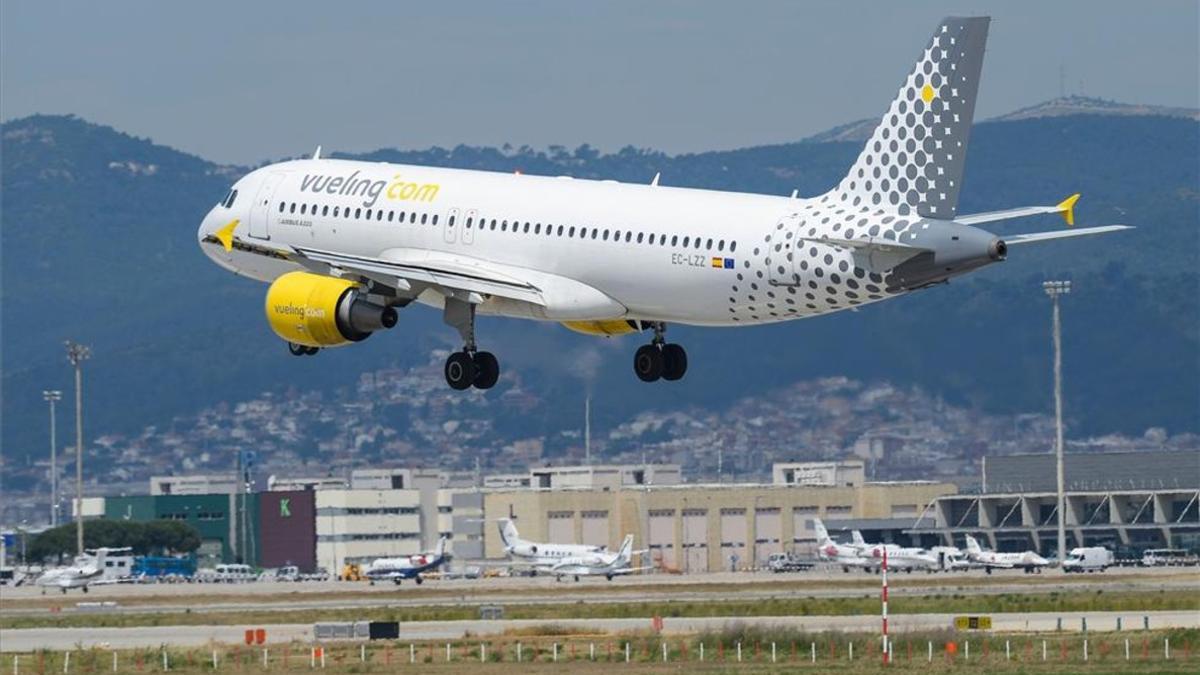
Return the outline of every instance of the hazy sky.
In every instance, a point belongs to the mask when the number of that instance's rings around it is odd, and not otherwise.
[[[950,14],[993,15],[977,119],[1056,97],[1063,68],[1068,92],[1132,102],[1199,107],[1198,0],[1050,2],[682,2],[279,2],[57,2],[45,0],[3,0],[0,4],[0,117],[6,120],[34,113],[70,113],[222,162],[248,163],[310,151],[317,143],[339,150],[490,144],[575,145],[586,142],[610,151],[628,144],[677,152],[728,148],[796,140],[842,122],[882,114],[940,17]]]

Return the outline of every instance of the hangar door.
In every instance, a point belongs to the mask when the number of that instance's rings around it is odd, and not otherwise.
[[[547,539],[548,543],[569,544],[575,543],[574,526],[574,511],[552,511],[548,513]]]
[[[675,533],[675,510],[671,509],[649,510],[649,539],[648,546],[653,564],[660,564],[667,568],[679,568],[674,541]]]
[[[708,534],[707,513],[706,509],[684,509],[682,513],[683,572],[708,572],[708,553],[707,542]]]
[[[746,510],[742,508],[723,508],[720,512],[721,554],[721,569],[727,570],[742,569],[747,563],[747,531]]]
[[[756,567],[764,567],[770,555],[782,551],[782,524],[781,509],[773,507],[756,508],[755,517],[755,555],[754,560]]]
[[[607,509],[581,512],[582,526],[582,543],[587,545],[604,546],[609,546],[609,519]]]

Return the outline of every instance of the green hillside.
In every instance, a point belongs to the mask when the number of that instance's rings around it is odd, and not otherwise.
[[[892,379],[999,412],[1048,409],[1048,305],[1038,286],[1047,277],[1074,279],[1075,291],[1065,302],[1068,411],[1074,435],[1166,427],[1172,431],[1200,431],[1200,320],[1197,265],[1200,254],[1200,123],[1167,117],[1072,116],[979,124],[973,137],[960,213],[1056,201],[1075,191],[1084,193],[1076,216],[1082,225],[1128,223],[1139,229],[1105,237],[1016,249],[1008,262],[961,281],[851,314],[738,331],[673,328],[671,337],[688,345],[692,365],[686,380],[670,389],[640,385],[628,370],[637,337],[596,350],[598,366],[581,376],[577,356],[596,342],[553,326],[509,320],[481,320],[480,338],[507,363],[518,364],[548,398],[577,389],[582,376],[615,405],[603,414],[618,418],[647,406],[725,405],[751,391],[823,374]],[[362,370],[426,360],[429,348],[454,345],[456,338],[428,308],[403,313],[399,329],[355,347],[306,360],[291,359],[262,321],[262,286],[227,274],[203,258],[194,241],[200,218],[241,172],[72,117],[35,116],[2,125],[0,212],[4,449],[9,462],[45,448],[42,388],[70,388],[61,340],[73,338],[93,345],[95,356],[89,366],[89,434],[169,425],[172,416],[267,389],[345,386]],[[663,184],[783,194],[818,194],[833,185],[857,155],[858,143],[805,143],[676,156],[629,148],[607,155],[590,148],[380,150],[360,158],[644,182],[661,170]],[[999,235],[1060,226],[1051,218],[996,224]],[[566,424],[555,416],[529,421],[529,434]]]

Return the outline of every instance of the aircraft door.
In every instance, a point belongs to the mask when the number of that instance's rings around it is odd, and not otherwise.
[[[450,210],[444,222],[443,232],[444,234],[444,241],[447,243],[452,243],[456,240],[456,236],[457,231],[464,228],[464,223],[459,222],[458,213],[458,208]],[[465,234],[464,236],[464,244],[465,242]]]
[[[467,209],[463,215],[460,224],[460,237],[462,242],[467,245],[472,245],[474,238],[474,233],[477,226],[478,215],[476,209]]]
[[[273,172],[268,174],[261,183],[250,211],[249,236],[261,239],[270,239],[268,222],[270,217],[270,204],[273,193],[286,174],[279,172]]]
[[[798,239],[802,223],[798,213],[792,213],[781,218],[771,233],[767,261],[769,269],[769,282],[773,285],[796,285],[800,283],[798,268],[799,254],[803,248]]]

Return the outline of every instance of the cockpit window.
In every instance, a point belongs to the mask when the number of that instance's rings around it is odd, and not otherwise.
[[[219,204],[225,208],[230,208],[233,204],[238,194],[238,190],[232,188],[225,198]]]

